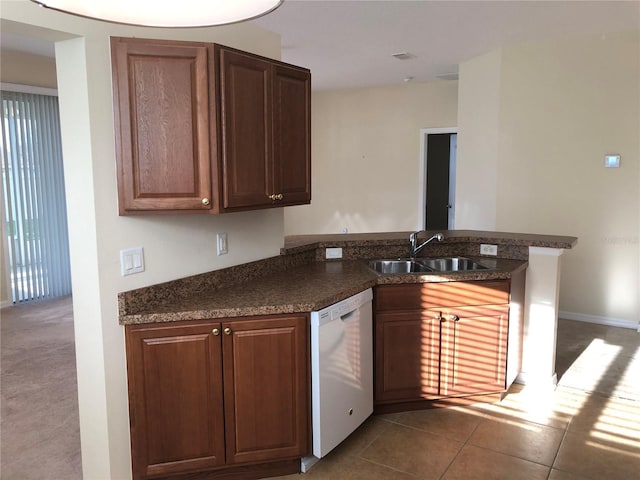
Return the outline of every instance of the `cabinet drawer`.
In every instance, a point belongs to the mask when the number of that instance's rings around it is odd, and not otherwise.
[[[509,280],[500,280],[498,281],[479,281],[386,285],[377,286],[375,294],[375,311],[400,310],[421,310],[426,308],[460,306],[466,306],[509,303]]]

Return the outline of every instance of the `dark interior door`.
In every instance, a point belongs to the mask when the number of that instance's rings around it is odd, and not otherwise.
[[[427,134],[427,169],[426,190],[426,215],[425,224],[427,230],[448,230],[449,200],[450,160],[450,155],[451,133],[444,133],[442,134]]]

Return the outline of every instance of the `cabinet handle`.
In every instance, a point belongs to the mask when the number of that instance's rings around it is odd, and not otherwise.
[[[273,201],[278,200],[282,200],[283,198],[283,194],[279,193],[281,194],[272,194],[268,196],[269,199]]]
[[[232,332],[230,328],[229,327],[225,327],[223,331],[224,331],[225,335],[231,335]]]
[[[212,333],[214,336],[218,336],[220,334],[220,330],[218,328],[214,328],[212,331]]]
[[[283,194],[279,193],[281,194],[277,194],[276,197],[278,200],[282,200],[283,198]]]
[[[272,194],[268,196],[269,199],[273,201],[277,200],[276,199],[276,195],[274,194]]]
[[[447,316],[448,320],[455,321],[459,321],[459,317],[458,316],[453,314],[450,314]]]
[[[437,315],[439,316],[434,317],[434,320],[442,322],[446,321],[445,320],[445,318],[441,315]]]
[[[203,198],[202,200],[202,204],[206,206],[208,206],[210,204],[210,200],[207,198]]]

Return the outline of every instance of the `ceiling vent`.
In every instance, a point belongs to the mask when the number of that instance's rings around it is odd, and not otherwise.
[[[412,54],[407,52],[399,52],[401,53],[396,53],[391,56],[399,60],[406,60],[410,59],[415,58],[415,55]]]
[[[458,80],[459,78],[459,74],[457,73],[446,73],[444,74],[437,74],[436,77],[437,78],[441,80]]]

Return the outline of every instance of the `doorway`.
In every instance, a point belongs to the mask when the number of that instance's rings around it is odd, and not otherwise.
[[[455,228],[455,180],[457,145],[457,128],[442,128],[438,129],[421,129],[421,166],[423,183],[420,194],[421,210],[421,222],[424,229],[431,230],[447,230]]]

